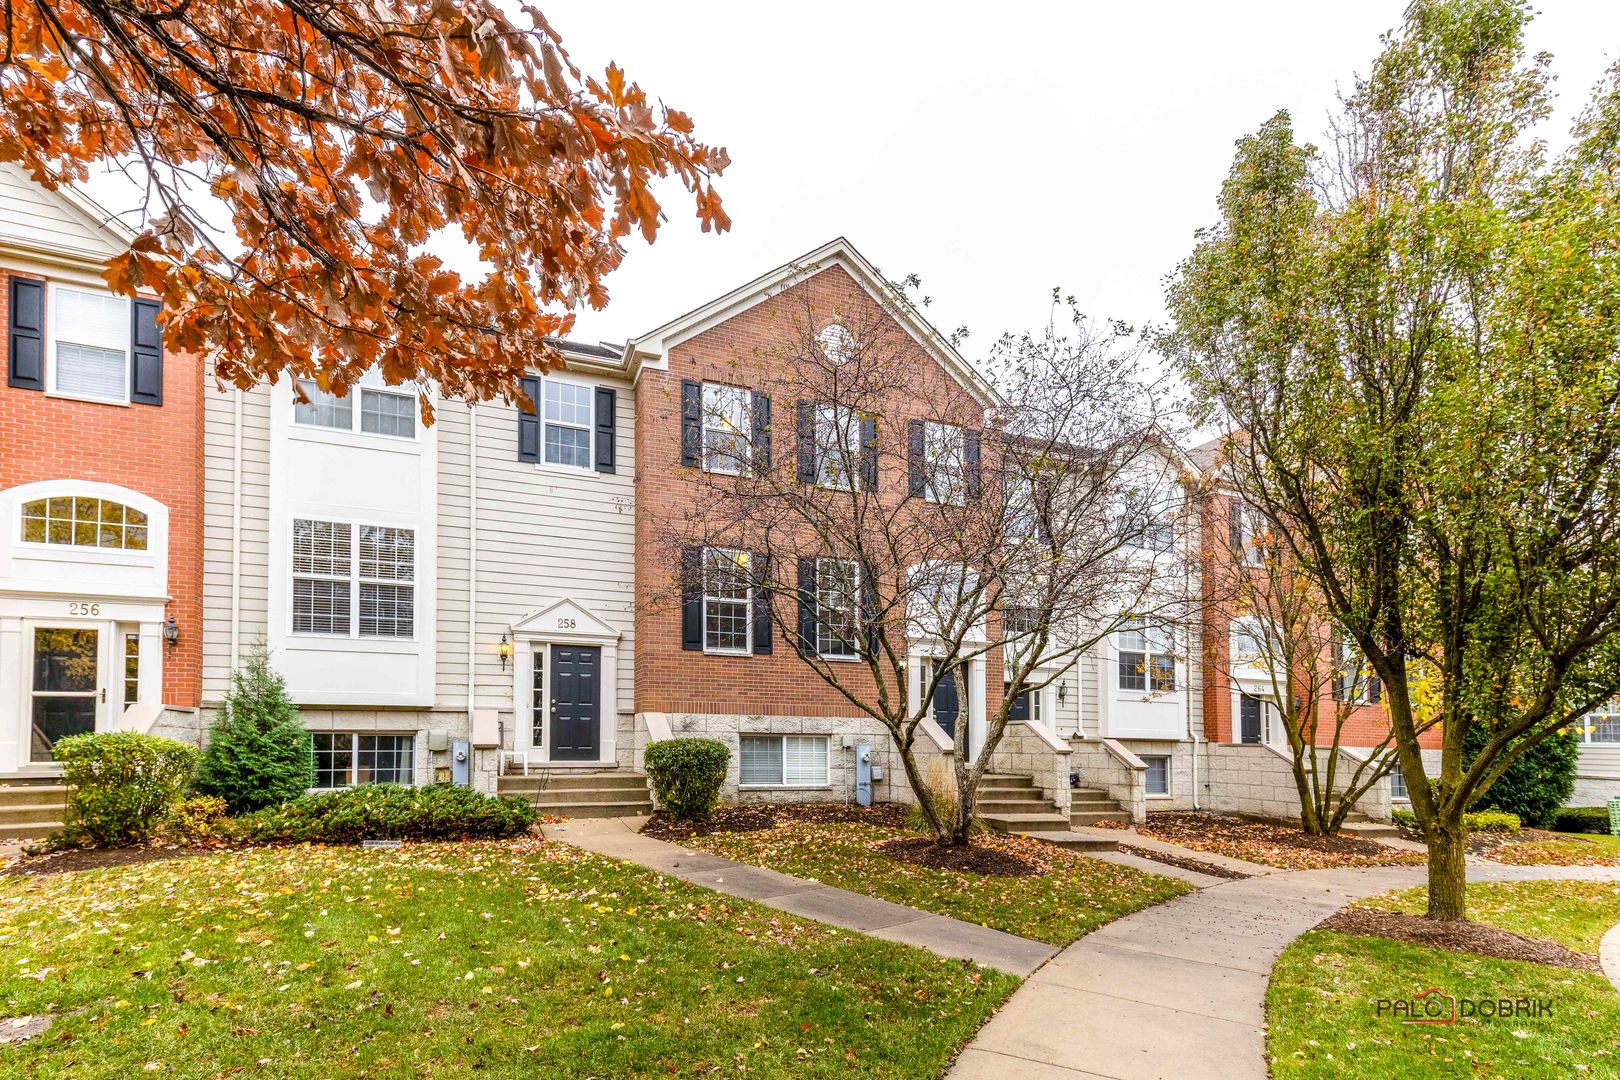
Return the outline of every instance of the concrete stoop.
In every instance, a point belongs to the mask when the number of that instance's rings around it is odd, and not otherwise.
[[[645,774],[623,769],[584,770],[544,770],[531,768],[526,776],[521,767],[513,765],[497,781],[497,793],[525,798],[542,814],[568,818],[617,818],[650,815],[653,811],[653,799]]]
[[[1129,822],[1129,814],[1104,791],[1099,789],[1078,788],[1071,790],[1070,824],[1074,827],[1095,826],[1104,821]]]
[[[63,827],[68,788],[55,777],[0,776],[0,839],[41,839]]]
[[[1030,776],[987,773],[981,778],[976,806],[977,816],[990,828],[1000,832],[1066,831],[1071,823],[1041,791]]]

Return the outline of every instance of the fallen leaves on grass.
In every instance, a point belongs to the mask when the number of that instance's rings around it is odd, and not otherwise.
[[[1342,835],[1322,837],[1308,834],[1293,826],[1254,821],[1207,812],[1168,812],[1149,815],[1146,823],[1135,826],[1137,833],[1185,847],[1290,870],[1391,865],[1416,865],[1425,862],[1423,853],[1398,850],[1366,838]]]
[[[1350,907],[1336,913],[1318,925],[1317,929],[1369,936],[1498,958],[1544,964],[1597,972],[1602,970],[1597,957],[1571,949],[1559,943],[1516,933],[1479,923],[1464,921],[1439,921],[1423,917],[1361,907]]]

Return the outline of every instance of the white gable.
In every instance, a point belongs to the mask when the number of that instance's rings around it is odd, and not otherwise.
[[[99,264],[127,249],[127,230],[80,194],[63,190],[51,191],[35,183],[24,170],[12,163],[0,163],[0,251],[18,252],[51,259]]]
[[[573,600],[564,599],[519,620],[513,627],[514,636],[521,638],[532,638],[555,641],[572,641],[594,643],[618,640],[621,634]]]

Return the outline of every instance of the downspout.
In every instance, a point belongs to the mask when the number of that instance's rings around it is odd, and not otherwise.
[[[475,402],[469,405],[469,456],[468,523],[469,595],[467,625],[467,714],[470,731],[476,702],[476,678],[475,674],[478,584],[477,507],[477,424],[478,409]]]
[[[243,390],[236,388],[233,396],[231,547],[230,626],[230,670],[234,673],[240,662],[241,557],[243,422]]]

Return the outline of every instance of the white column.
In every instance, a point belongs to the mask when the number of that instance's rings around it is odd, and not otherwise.
[[[162,637],[162,622],[141,622],[139,626],[138,694],[140,702],[159,704],[163,703],[163,668],[167,646]],[[116,677],[122,678],[122,646],[119,638],[119,646],[115,651],[114,665]]]
[[[30,722],[28,710],[31,683],[28,670],[22,618],[18,617],[0,617],[0,773],[14,771],[24,765]]]

